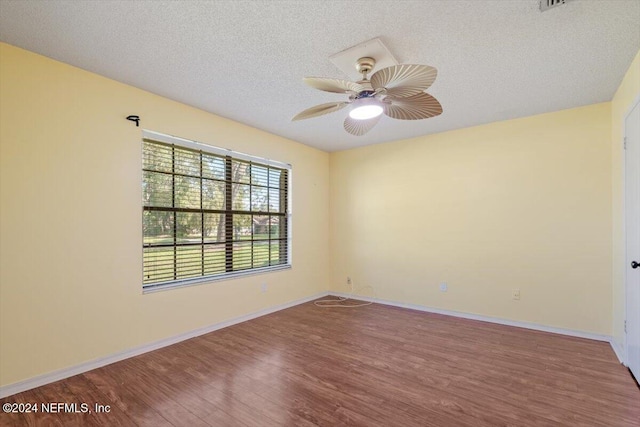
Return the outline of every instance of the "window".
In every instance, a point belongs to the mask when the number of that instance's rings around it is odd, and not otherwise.
[[[147,289],[178,285],[254,272],[290,267],[289,255],[290,251],[288,196],[290,165],[217,148],[170,136],[143,131],[143,288]]]

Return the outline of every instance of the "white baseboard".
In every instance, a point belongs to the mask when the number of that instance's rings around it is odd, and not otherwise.
[[[589,339],[611,343],[611,337],[607,335],[603,335],[554,327],[526,322],[516,321],[494,317],[467,313],[425,306],[375,298],[358,295],[353,295],[341,292],[329,291],[328,295],[350,298],[382,304],[396,307],[405,308],[426,312],[439,314],[505,325],[535,330]]]
[[[612,338],[610,341],[610,344],[616,356],[620,362],[622,364],[626,366],[625,361],[623,348]]]
[[[211,332],[285,309],[323,297],[327,296],[329,292],[322,292],[311,296],[261,310],[181,334],[96,359],[82,363],[78,365],[58,370],[15,383],[0,387],[0,399],[5,397],[54,382],[129,358]]]

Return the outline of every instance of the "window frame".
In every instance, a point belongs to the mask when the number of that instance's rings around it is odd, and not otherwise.
[[[291,195],[292,181],[292,166],[287,163],[251,155],[182,138],[144,129],[142,133],[141,144],[141,155],[142,163],[140,182],[144,184],[144,145],[146,141],[168,145],[222,157],[227,165],[228,159],[253,163],[264,166],[287,170],[287,182],[285,190],[286,200],[286,209],[284,216],[286,227],[286,235],[284,239],[286,243],[286,262],[279,264],[224,272],[181,279],[176,279],[160,282],[145,284],[144,256],[145,250],[144,213],[146,211],[143,197],[141,197],[142,223],[142,291],[146,293],[231,279],[246,276],[288,269],[292,268],[292,199]],[[230,215],[226,212],[234,212],[233,206],[225,206],[225,215]],[[224,244],[234,241],[225,237]],[[246,213],[252,212],[251,205]],[[234,181],[230,181],[228,185],[233,185]],[[253,238],[245,241],[254,242]],[[224,177],[226,183],[228,177]],[[176,209],[175,205],[170,209]]]

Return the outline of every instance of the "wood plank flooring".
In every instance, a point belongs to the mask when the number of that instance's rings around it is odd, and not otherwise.
[[[491,427],[504,426],[640,426],[640,390],[606,343],[374,304],[358,308],[321,308],[307,303],[3,399],[0,403],[57,402],[111,405],[111,413],[62,413],[0,414],[0,425],[7,426],[259,426],[445,426]]]

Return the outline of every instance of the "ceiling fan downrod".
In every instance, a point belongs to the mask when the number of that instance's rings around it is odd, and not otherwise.
[[[368,57],[362,57],[357,60],[355,64],[356,70],[363,75],[363,80],[368,82],[367,76],[374,68],[376,62],[374,58]]]

